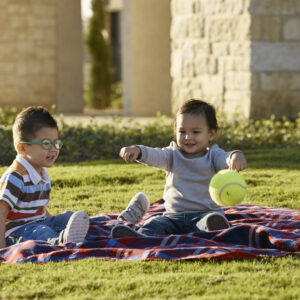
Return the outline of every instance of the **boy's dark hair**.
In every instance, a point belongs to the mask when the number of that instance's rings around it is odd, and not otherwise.
[[[45,127],[49,127],[59,129],[56,121],[47,109],[41,106],[31,106],[20,112],[17,116],[14,122],[13,127],[13,137],[15,149],[21,141],[29,141],[34,138],[37,131]]]
[[[179,109],[176,115],[176,118],[179,113],[180,114],[186,114],[184,113],[195,115],[204,115],[206,119],[209,129],[213,129],[217,130],[218,129],[218,125],[216,116],[216,112],[213,106],[210,104],[206,102],[199,100],[191,99],[187,101],[179,108]],[[176,129],[176,119],[175,120],[175,131]]]

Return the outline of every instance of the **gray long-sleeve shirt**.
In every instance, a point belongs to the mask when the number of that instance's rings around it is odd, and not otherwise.
[[[152,148],[141,145],[137,145],[141,150],[142,155],[138,161],[144,164],[162,169],[166,171],[166,180],[163,197],[165,201],[166,213],[205,211],[221,211],[221,209],[211,198],[208,191],[209,183],[213,175],[220,170],[228,168],[230,155],[234,152],[226,152],[215,145],[208,149],[207,153],[201,157],[191,158],[185,158],[178,148],[175,142],[171,142],[170,146],[163,148]]]

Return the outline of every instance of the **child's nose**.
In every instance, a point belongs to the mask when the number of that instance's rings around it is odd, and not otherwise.
[[[58,148],[57,150],[55,146],[51,145],[51,148],[48,150],[51,152],[55,152],[59,151]]]
[[[186,133],[185,138],[186,139],[191,139],[192,138],[192,134],[190,133]]]

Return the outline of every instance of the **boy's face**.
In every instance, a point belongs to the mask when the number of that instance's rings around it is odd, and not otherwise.
[[[60,150],[55,149],[53,146],[48,150],[43,149],[41,145],[29,144],[24,144],[20,143],[17,148],[18,149],[18,153],[22,155],[26,160],[30,162],[35,169],[40,173],[43,167],[51,167],[57,159]],[[53,141],[58,138],[58,132],[56,128],[48,127],[43,127],[35,133],[35,137],[30,140],[25,142],[37,142],[46,139]]]
[[[214,138],[216,134],[216,130],[209,129],[205,116],[201,115],[195,115],[186,113],[177,115],[176,130],[176,138],[177,144],[179,148],[185,157],[190,158],[198,157],[204,155],[209,144]]]

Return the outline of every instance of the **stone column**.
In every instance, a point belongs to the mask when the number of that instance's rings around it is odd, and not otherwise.
[[[57,44],[56,66],[57,70],[56,85],[56,108],[57,112],[74,113],[82,112],[83,106],[83,44],[82,33],[81,10],[80,0],[57,0],[57,28],[56,32]]]
[[[125,115],[140,116],[153,116],[159,111],[164,114],[170,114],[171,83],[170,72],[170,24],[171,20],[170,11],[170,0],[125,0],[122,14],[123,26],[122,56],[124,113]]]

